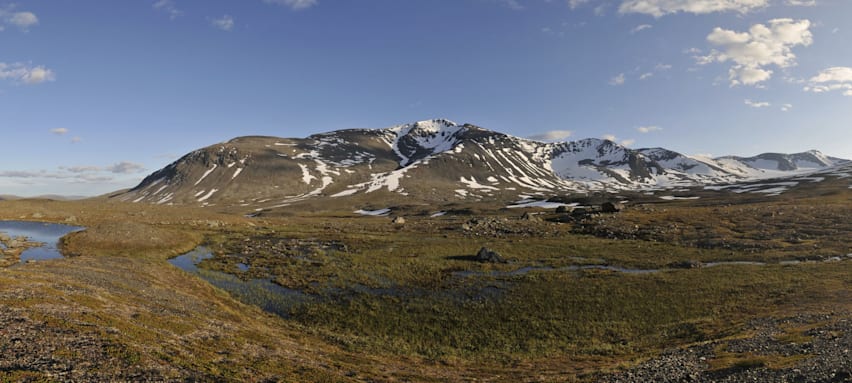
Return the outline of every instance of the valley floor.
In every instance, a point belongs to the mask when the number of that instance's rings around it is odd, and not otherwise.
[[[65,202],[24,200],[0,202],[0,219],[74,222],[87,230],[66,236],[60,245],[67,258],[3,267],[0,276],[0,381],[562,381],[571,382],[716,381],[720,382],[851,381],[852,254],[852,193],[845,182],[833,188],[797,191],[775,197],[708,195],[699,200],[665,201],[635,196],[621,213],[566,216],[543,208],[521,218],[523,211],[485,204],[440,207],[448,214],[433,217],[434,207],[398,206],[392,212],[405,218],[405,223],[392,223],[391,217],[359,217],[347,209],[315,215],[289,214],[251,218],[202,209],[117,203],[98,200]],[[267,280],[298,297],[285,301],[252,288],[232,294],[207,282],[224,275],[237,281]],[[168,260],[203,245],[213,254],[191,274],[171,265]],[[475,256],[482,246],[498,252],[503,262],[480,262]]]

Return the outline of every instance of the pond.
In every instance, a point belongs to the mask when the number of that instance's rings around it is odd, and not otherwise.
[[[41,243],[43,246],[28,248],[20,255],[20,262],[23,263],[32,260],[36,261],[61,258],[63,257],[58,248],[58,243],[59,239],[68,234],[74,232],[83,230],[86,228],[75,226],[39,222],[21,221],[0,221],[0,233],[4,233],[12,237],[25,236],[28,241]]]
[[[283,287],[264,279],[252,279],[244,280],[235,275],[223,272],[197,267],[201,262],[214,256],[208,248],[201,246],[190,252],[168,260],[172,265],[197,276],[211,284],[230,293],[241,302],[257,306],[268,312],[270,312],[285,318],[289,318],[292,309],[310,300],[311,296],[296,290]],[[246,271],[244,269],[240,267],[240,271]]]

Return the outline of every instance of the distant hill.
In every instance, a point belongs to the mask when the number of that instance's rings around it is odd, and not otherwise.
[[[249,211],[285,206],[311,200],[356,199],[360,201],[392,200],[440,203],[494,199],[516,199],[531,195],[573,192],[635,190],[720,184],[801,174],[844,164],[847,160],[826,156],[815,150],[794,154],[769,153],[747,158],[730,156],[715,158],[689,156],[662,148],[631,149],[610,141],[592,138],[568,142],[546,143],[512,136],[468,124],[460,125],[447,120],[437,119],[378,129],[343,130],[314,135],[303,139],[268,137],[242,137],[194,151],[148,176],[137,186],[129,191],[113,193],[111,198],[129,202],[163,204],[227,205],[241,207]]]
[[[79,196],[70,196],[54,195],[43,195],[28,197],[24,197],[13,195],[0,195],[0,200],[9,200],[32,199],[44,199],[61,201],[78,200],[85,199],[91,197]]]

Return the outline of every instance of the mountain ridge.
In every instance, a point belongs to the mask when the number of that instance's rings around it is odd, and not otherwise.
[[[686,155],[663,148],[631,149],[608,140],[593,138],[561,142],[542,142],[493,131],[471,124],[458,124],[445,119],[433,119],[379,129],[349,129],[316,134],[303,138],[284,138],[265,136],[243,136],[193,151],[147,177],[137,186],[113,197],[123,201],[162,204],[230,205],[257,210],[279,207],[317,198],[345,198],[379,193],[434,203],[443,203],[462,200],[509,199],[532,194],[602,191],[638,190],[724,184],[759,179],[797,175],[842,164],[849,161],[827,156],[815,150],[792,154],[766,153],[751,157],[726,156],[713,158]]]

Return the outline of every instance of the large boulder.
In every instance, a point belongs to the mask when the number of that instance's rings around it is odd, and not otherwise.
[[[506,263],[502,256],[497,252],[486,247],[482,247],[476,255],[475,259],[480,262],[499,263]]]
[[[624,209],[624,205],[622,203],[618,202],[606,202],[601,205],[601,211],[604,213],[615,213],[619,212]]]

